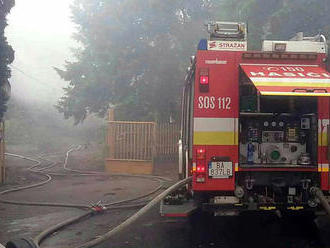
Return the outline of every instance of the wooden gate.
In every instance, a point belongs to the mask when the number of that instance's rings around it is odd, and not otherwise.
[[[168,160],[172,160],[177,159],[178,151],[178,143],[180,135],[180,124],[174,123],[158,123],[156,127],[157,145],[157,158]]]
[[[108,136],[109,156],[106,162],[106,170],[113,173],[124,173],[147,174],[152,174],[153,168],[153,162],[156,152],[156,131],[154,122],[142,122],[120,121],[108,121]]]
[[[179,133],[179,124],[147,122],[125,121],[115,121],[114,116],[114,109],[109,110],[108,132],[107,137],[108,153],[108,157],[106,160],[106,170],[111,173],[119,173],[152,174],[153,170],[153,165],[155,158],[172,159],[177,157]]]
[[[155,140],[155,123],[151,122],[139,122],[117,121],[109,121],[109,136],[108,134],[109,153],[110,157],[115,159],[134,160],[140,160],[151,161],[156,153]]]

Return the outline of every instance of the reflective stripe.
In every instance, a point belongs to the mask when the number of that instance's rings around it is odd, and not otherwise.
[[[328,141],[327,126],[330,124],[329,119],[319,119],[318,122],[318,146],[326,146],[328,145]]]
[[[295,210],[296,211],[304,209],[304,207],[302,206],[290,206],[292,207],[287,207],[287,209],[291,210]]]
[[[260,206],[259,209],[267,211],[275,210],[277,208],[274,206]]]
[[[322,172],[329,172],[329,164],[322,164]]]
[[[194,118],[194,131],[197,132],[224,132],[235,131],[235,119],[238,119],[236,118]]]
[[[330,93],[320,93],[314,92],[316,93],[300,92],[284,92],[268,91],[261,91],[261,95],[277,95],[294,96],[330,96]]]
[[[238,118],[194,118],[194,133],[193,144],[196,145],[238,145]]]
[[[329,119],[322,119],[320,120],[323,126],[325,126],[329,125],[330,121]]]
[[[257,81],[259,82],[254,83],[254,85],[259,86],[294,86],[297,84],[294,82],[261,82]],[[328,81],[327,83],[313,83],[313,86],[318,87],[329,86],[329,85]],[[310,87],[311,85],[311,83],[309,82],[299,82],[299,86],[302,87]],[[316,93],[311,93],[314,94]]]
[[[234,128],[235,134],[235,138],[234,142],[235,144],[239,144],[239,122],[238,118],[235,118],[235,124]]]
[[[310,78],[306,79],[300,78],[274,78],[250,77],[251,80],[255,81],[254,83],[255,85],[276,86],[297,86],[298,83],[300,87],[300,85],[303,84],[307,84],[304,86],[310,87],[313,82],[312,86],[317,86],[315,85],[320,84],[322,86],[330,84],[330,79],[324,79]]]
[[[300,89],[302,87],[311,87],[311,82],[313,87],[320,87],[320,88],[324,87],[328,87],[330,84],[330,79],[315,79],[307,78],[309,79],[293,78],[260,78],[250,77],[251,81],[252,80],[254,85],[259,86],[276,86],[280,87],[291,86],[295,86],[299,85]],[[304,93],[305,95],[305,92],[295,92],[298,93]],[[326,92],[318,92],[323,94]],[[310,93],[314,95],[316,94],[314,93]],[[265,94],[265,92],[262,93]]]
[[[239,171],[238,163],[235,163],[235,172]]]
[[[318,164],[318,172],[329,172],[329,164]]]
[[[327,137],[327,133],[319,133],[318,136],[318,146],[326,146],[329,144],[327,144],[328,142]]]
[[[194,145],[238,145],[237,138],[235,137],[238,137],[238,133],[232,132],[194,132],[194,136],[193,141]]]

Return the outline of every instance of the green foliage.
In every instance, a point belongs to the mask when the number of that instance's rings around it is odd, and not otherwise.
[[[144,1],[132,0],[76,0],[72,6],[73,20],[78,26],[78,31],[74,37],[83,47],[75,53],[77,61],[73,62],[67,62],[64,70],[56,69],[60,76],[70,84],[65,90],[65,94],[58,103],[58,109],[67,118],[73,117],[78,124],[89,114],[94,112],[103,117],[109,106],[116,106],[119,112],[116,116],[122,119],[147,120],[161,120],[177,115],[182,82],[189,57],[193,54],[198,40],[204,30],[203,23],[207,17],[211,7],[210,1],[196,0],[148,0]]]
[[[249,32],[248,37],[249,49],[259,49],[261,45],[261,40],[268,39],[286,40],[292,37],[298,32],[303,32],[306,36],[311,35],[315,35],[319,32],[321,32],[329,38],[330,32],[330,16],[328,15],[330,8],[330,2],[326,0],[246,0],[227,0],[222,3],[219,10],[219,15],[222,20],[240,20],[248,23]]]
[[[64,95],[59,101],[57,108],[67,118],[74,118],[76,124],[83,121],[89,114],[94,113],[104,116],[108,108],[114,106],[118,109],[116,118],[130,120],[168,120],[170,116],[178,119],[180,96],[185,70],[189,62],[189,56],[195,53],[198,40],[206,36],[203,24],[209,20],[238,21],[248,22],[249,30],[248,41],[249,49],[260,49],[262,39],[288,39],[296,33],[301,31],[309,35],[315,35],[321,30],[329,37],[330,25],[329,0],[176,0],[75,0],[72,8],[73,20],[77,25],[77,33],[73,36],[81,45],[80,49],[75,50],[75,61],[66,62],[64,69],[56,69],[61,78],[69,82]]]
[[[0,3],[0,121],[2,120],[4,113],[7,109],[6,104],[9,97],[10,85],[7,78],[10,78],[10,70],[8,65],[12,63],[14,59],[14,52],[11,46],[7,42],[6,38],[4,34],[4,30],[7,25],[6,18],[7,15],[10,11],[13,6],[14,6],[15,2],[14,0],[2,0]]]

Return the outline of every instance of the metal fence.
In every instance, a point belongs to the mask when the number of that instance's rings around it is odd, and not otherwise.
[[[166,123],[162,124],[157,124],[154,122],[142,122],[120,121],[109,121],[108,134],[109,158],[120,160],[139,160],[150,161],[157,157],[162,157],[171,158],[176,157],[178,147],[177,144],[179,136],[179,125]]]

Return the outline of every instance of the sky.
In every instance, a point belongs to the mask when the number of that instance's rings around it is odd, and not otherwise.
[[[16,0],[16,3],[8,17],[8,25],[5,31],[8,41],[15,51],[15,60],[12,66],[12,77],[10,80],[12,88],[12,97],[18,97],[22,99],[35,102],[37,101],[54,105],[59,97],[63,94],[62,88],[67,84],[59,78],[53,67],[58,67],[62,68],[66,60],[74,60],[71,56],[70,48],[77,46],[71,37],[75,27],[70,18],[71,14],[69,6],[74,0]]]

